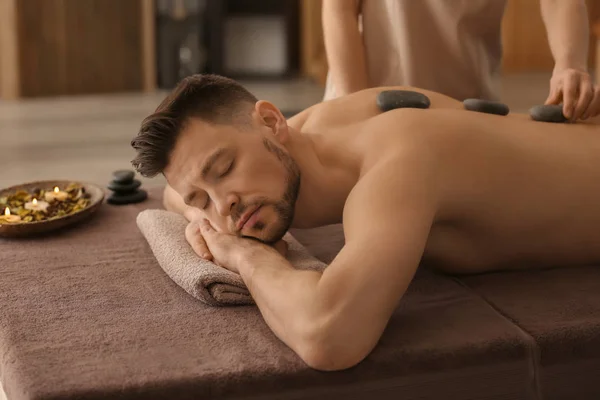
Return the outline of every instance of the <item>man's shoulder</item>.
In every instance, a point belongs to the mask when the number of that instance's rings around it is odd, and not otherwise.
[[[356,133],[360,138],[361,148],[366,161],[365,165],[368,169],[377,168],[384,164],[395,164],[397,168],[405,168],[407,164],[412,164],[423,160],[425,156],[450,138],[440,139],[443,130],[435,118],[435,110],[407,109],[399,109],[384,113],[364,121],[355,127]],[[452,136],[453,132],[449,132],[448,136]]]
[[[388,216],[392,218],[392,213],[397,214],[404,207],[411,209],[415,207],[428,207],[438,202],[433,197],[436,192],[438,166],[433,153],[427,151],[424,146],[418,146],[424,148],[420,150],[416,147],[398,149],[394,151],[388,150],[382,153],[377,159],[367,160],[355,185],[348,197],[345,206],[344,215],[355,212],[363,213],[366,208],[371,208],[377,203],[380,208],[376,213],[382,212],[382,217]]]
[[[288,124],[294,128],[300,130],[320,130],[333,129],[361,122],[380,114],[382,112],[377,108],[376,99],[376,89],[369,89],[367,90],[355,93],[345,96],[320,102],[306,109],[288,120]]]
[[[346,242],[360,245],[370,238],[384,240],[392,238],[412,245],[425,239],[436,215],[439,202],[434,170],[427,160],[397,154],[387,157],[374,165],[360,178],[348,196],[343,212],[343,225]]]
[[[378,94],[385,90],[398,89],[408,90],[410,88],[400,87],[377,87],[366,89],[336,98],[322,101],[309,107],[288,120],[288,124],[294,128],[299,130],[303,128],[318,130],[339,127],[362,122],[381,114],[382,112],[377,105],[377,98]]]
[[[400,86],[392,86],[388,87],[376,87],[363,90],[341,97],[320,102],[306,109],[287,121],[294,128],[300,130],[304,128],[315,130],[335,128],[363,122],[390,112],[382,112],[377,105],[377,97],[382,91],[395,90],[413,91],[423,94],[430,99],[430,109],[463,109],[462,103],[439,93],[417,88]],[[396,112],[401,110],[393,110]]]

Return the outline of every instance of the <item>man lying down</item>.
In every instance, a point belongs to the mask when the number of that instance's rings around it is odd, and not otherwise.
[[[446,273],[463,274],[512,269],[575,266],[600,262],[600,125],[590,120],[565,124],[537,122],[524,115],[500,116],[463,110],[463,104],[437,93],[413,89],[427,95],[431,101],[430,109],[399,109],[380,113],[375,98],[384,88],[370,89],[310,107],[287,121],[275,104],[259,100],[234,81],[219,76],[199,75],[185,79],[145,121],[131,145],[138,151],[133,163],[140,174],[150,177],[162,173],[169,183],[165,190],[165,208],[182,213],[190,221],[185,236],[198,254],[240,274],[269,327],[312,368],[323,370],[347,369],[363,360],[375,346],[420,263]],[[346,244],[324,272],[294,269],[275,247],[289,227],[307,228],[342,222]]]

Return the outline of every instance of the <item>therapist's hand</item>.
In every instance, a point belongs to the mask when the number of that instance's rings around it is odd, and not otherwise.
[[[584,70],[572,68],[555,68],[550,83],[550,92],[545,104],[563,104],[563,113],[570,121],[583,120],[596,116],[600,114],[600,86],[594,84],[588,72]]]

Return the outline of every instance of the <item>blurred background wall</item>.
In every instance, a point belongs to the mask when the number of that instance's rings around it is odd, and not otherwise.
[[[130,168],[134,153],[130,143],[144,118],[156,108],[171,87],[182,77],[198,72],[214,72],[236,77],[259,98],[274,102],[287,117],[322,100],[327,67],[321,25],[321,0],[0,0],[0,138],[3,150],[0,159],[0,187],[42,179],[70,179],[107,185],[114,170]],[[547,97],[549,79],[553,63],[539,9],[539,0],[508,0],[503,27],[504,55],[503,75],[500,80],[500,96],[513,112],[524,112]],[[588,0],[590,20],[600,21],[600,0]],[[600,67],[594,55],[596,41],[590,40],[590,66]],[[140,178],[145,184],[161,184],[161,176],[152,179]]]
[[[327,70],[321,28],[321,0],[4,0],[0,0],[0,97],[6,99],[29,97],[143,91],[152,91],[158,88],[168,89],[184,76],[199,72],[219,73],[242,79],[271,80],[306,77],[323,84]],[[509,0],[503,24],[504,55],[503,72],[508,74],[551,71],[553,63],[540,13],[539,0]],[[600,21],[600,0],[588,0],[590,22]],[[599,67],[596,55],[596,37],[590,39],[590,68]]]

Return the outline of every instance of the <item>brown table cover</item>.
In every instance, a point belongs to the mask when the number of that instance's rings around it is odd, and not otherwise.
[[[537,383],[541,389],[544,400],[574,399],[600,399],[600,265],[581,268],[560,268],[535,271],[506,272],[474,276],[461,279],[465,284],[479,294],[495,308],[534,340],[533,352]]]
[[[148,201],[137,205],[119,206],[103,205],[95,216],[80,225],[50,235],[26,239],[0,239],[0,379],[9,400],[42,399],[339,399],[536,399],[539,393],[547,393],[548,398],[598,399],[597,371],[600,364],[600,293],[599,270],[593,268],[535,273],[494,274],[459,280],[423,270],[419,271],[375,350],[365,361],[350,370],[328,373],[311,370],[269,330],[255,306],[212,307],[199,302],[175,284],[161,269],[136,225],[136,215],[145,208],[160,208],[161,188],[152,188]],[[587,397],[563,397],[572,385]]]

